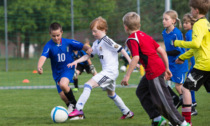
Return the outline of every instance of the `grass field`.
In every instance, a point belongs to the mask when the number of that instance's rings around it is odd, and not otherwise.
[[[118,120],[121,115],[121,113],[115,105],[112,100],[108,98],[106,93],[99,88],[93,89],[90,97],[88,101],[85,106],[84,111],[86,116],[86,120],[79,120],[73,121],[67,120],[65,123],[57,124],[52,121],[50,117],[50,113],[52,108],[59,105],[64,106],[66,105],[61,101],[56,89],[20,89],[4,90],[0,90],[0,100],[1,98],[0,107],[0,126],[46,126],[50,125],[57,126],[151,126],[151,121],[146,113],[143,109],[135,94],[135,88],[128,88],[120,87],[116,89],[116,93],[122,98],[127,106],[133,111],[135,115],[133,119],[123,120]],[[19,59],[9,59],[9,72],[4,72],[5,70],[4,66],[5,66],[4,60],[1,59],[0,62],[1,69],[0,74],[0,87],[11,86],[32,86],[51,85],[55,85],[54,81],[53,81],[49,65],[49,60],[45,63],[44,70],[45,70],[43,75],[33,74],[32,72],[36,67],[38,59],[25,60]],[[203,87],[196,93],[196,97],[198,104],[197,108],[198,112],[198,115],[192,117],[193,126],[206,126],[210,125],[209,114],[210,116],[210,98]],[[133,73],[131,79],[128,83],[137,85],[140,79],[139,73]],[[79,84],[82,85],[92,76],[85,73],[84,72],[79,78]],[[117,84],[119,84],[125,74],[121,72],[117,80]],[[93,61],[98,71],[101,69],[99,64],[95,58]],[[76,98],[77,100],[82,92],[81,88],[79,92],[75,93]],[[29,79],[30,83],[26,84],[22,83],[22,79]]]

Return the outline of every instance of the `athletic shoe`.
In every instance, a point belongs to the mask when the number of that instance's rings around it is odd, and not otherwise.
[[[134,114],[132,111],[130,111],[125,115],[124,115],[119,119],[122,119],[133,118]]]
[[[196,107],[197,105],[197,103],[195,101],[193,104],[192,102],[192,107]]]
[[[75,88],[71,90],[75,91],[73,92],[78,92],[78,88]]]
[[[194,116],[198,114],[196,109],[194,109],[196,108],[192,106],[191,112],[191,116]]]
[[[181,96],[179,99],[179,101],[175,106],[177,110],[183,103],[183,98]]]
[[[182,126],[192,126],[192,124],[188,123],[186,124],[188,125],[179,125]]]
[[[77,109],[74,109],[73,112],[72,112],[67,116],[70,118],[78,116],[80,117],[84,116],[84,114],[82,110],[78,111]]]
[[[85,119],[85,116],[81,116],[80,114],[80,116],[76,116],[69,119],[70,120],[80,120]]]
[[[71,104],[69,104],[68,109],[67,110],[69,115],[75,108],[75,105]]]
[[[167,122],[166,123],[165,117],[164,119],[161,115],[161,120],[159,121],[152,121],[152,126],[165,126]]]

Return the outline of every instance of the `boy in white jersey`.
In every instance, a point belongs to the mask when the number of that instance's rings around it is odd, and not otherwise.
[[[98,17],[91,22],[90,27],[92,31],[93,36],[97,39],[96,40],[93,44],[92,49],[93,50],[91,55],[93,55],[97,54],[99,58],[102,65],[102,71],[97,74],[84,84],[84,89],[76,105],[76,109],[72,112],[69,114],[69,118],[78,117],[82,118],[84,117],[83,108],[90,95],[92,88],[94,88],[100,86],[102,89],[107,91],[108,96],[112,99],[123,114],[123,115],[120,119],[132,118],[135,115],[130,110],[124,103],[120,97],[115,93],[115,89],[116,79],[117,78],[119,74],[118,67],[119,64],[118,59],[118,53],[121,52],[126,58],[130,63],[131,59],[130,58],[124,49],[120,45],[116,43],[106,35],[106,32],[108,28],[106,20],[101,17]],[[91,57],[88,55],[84,55],[84,56],[77,60],[72,63],[68,64],[68,67],[76,66],[77,64],[86,60]]]

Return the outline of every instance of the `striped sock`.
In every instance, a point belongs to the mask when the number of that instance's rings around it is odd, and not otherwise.
[[[191,123],[191,107],[182,107],[182,115],[188,123]]]

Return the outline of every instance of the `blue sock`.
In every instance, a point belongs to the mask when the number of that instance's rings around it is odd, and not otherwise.
[[[191,91],[192,103],[195,103],[196,102],[195,97],[195,91]]]

